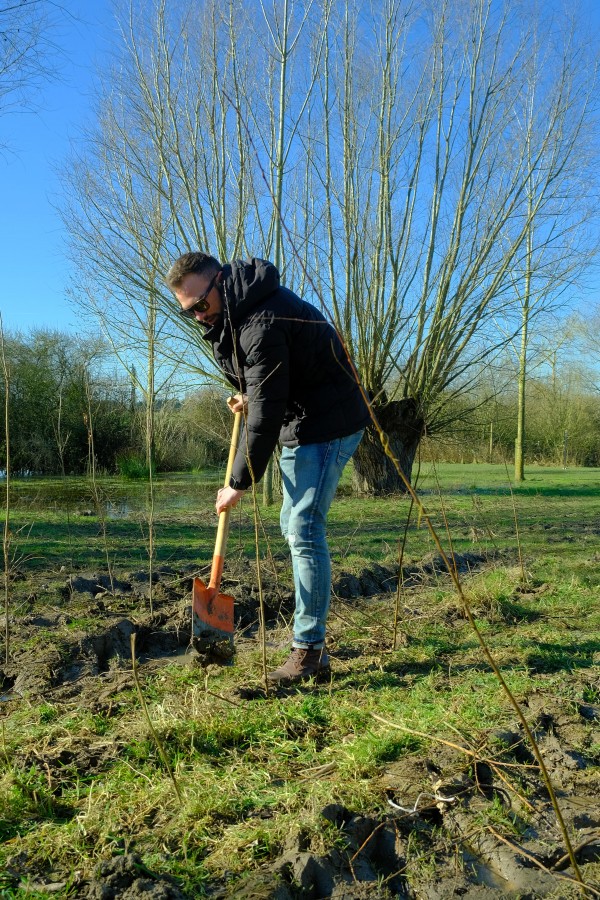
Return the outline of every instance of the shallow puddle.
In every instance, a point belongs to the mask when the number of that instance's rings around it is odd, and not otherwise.
[[[11,481],[11,498],[13,509],[53,511],[76,515],[103,515],[110,519],[118,519],[145,514],[148,507],[149,485],[143,481],[129,481],[114,477],[97,479],[95,496],[90,480],[80,477],[34,477],[17,479]],[[207,503],[214,495],[216,486],[221,483],[222,473],[217,469],[196,474],[190,473],[157,475],[153,483],[155,514],[173,511],[196,510]],[[0,481],[0,504],[5,503],[5,484]]]

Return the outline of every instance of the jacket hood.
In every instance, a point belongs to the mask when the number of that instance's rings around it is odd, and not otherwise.
[[[246,317],[253,308],[277,290],[280,285],[280,276],[278,270],[271,262],[256,258],[247,261],[237,260],[223,267],[224,277],[224,297],[226,310],[225,314],[234,325],[242,319]]]

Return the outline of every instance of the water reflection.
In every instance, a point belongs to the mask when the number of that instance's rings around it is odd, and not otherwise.
[[[11,506],[13,510],[42,510],[93,516],[99,513],[90,480],[76,477],[31,477],[11,481]],[[169,474],[157,476],[154,481],[154,504],[155,512],[181,511],[187,509],[193,510],[213,496],[225,474],[217,469],[197,473]],[[149,486],[147,482],[132,482],[107,477],[98,479],[96,493],[100,506],[100,514],[112,519],[120,519],[146,513],[149,500]],[[6,485],[0,482],[0,504],[5,504]]]

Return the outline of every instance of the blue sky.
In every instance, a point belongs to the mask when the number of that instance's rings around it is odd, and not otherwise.
[[[73,275],[65,255],[65,239],[61,221],[53,206],[61,192],[60,180],[55,169],[66,158],[71,140],[77,140],[78,131],[91,115],[91,94],[94,71],[106,56],[115,26],[109,0],[65,0],[62,5],[67,14],[60,14],[53,36],[54,43],[60,48],[60,79],[46,85],[37,100],[40,107],[36,113],[11,113],[0,118],[0,144],[9,144],[9,149],[0,153],[0,181],[1,213],[0,257],[3,282],[0,309],[5,329],[29,331],[33,326],[73,330],[77,327],[77,316],[65,298],[65,291]]]
[[[35,113],[12,114],[0,117],[0,144],[10,143],[10,150],[0,152],[0,189],[1,207],[0,258],[3,280],[0,308],[5,329],[29,331],[33,326],[73,331],[78,327],[77,313],[67,301],[66,292],[70,282],[76,275],[65,255],[65,236],[60,218],[54,208],[61,194],[61,184],[56,170],[66,159],[71,141],[77,141],[80,129],[92,116],[92,90],[95,71],[106,62],[116,29],[110,0],[62,0],[68,15],[62,15],[53,39],[62,51],[60,80],[46,85],[39,98],[40,110]],[[582,0],[580,10],[581,20],[595,32],[600,22],[600,0]],[[597,303],[597,295],[590,294],[591,299]],[[547,0],[550,5],[561,0]]]

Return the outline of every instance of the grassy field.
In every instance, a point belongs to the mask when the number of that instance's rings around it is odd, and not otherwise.
[[[331,682],[265,695],[261,651],[251,599],[256,597],[254,514],[248,499],[232,521],[227,586],[251,610],[240,626],[236,665],[227,668],[181,665],[181,658],[151,660],[139,670],[143,705],[121,640],[119,654],[97,649],[110,635],[136,630],[149,648],[186,617],[190,576],[210,563],[214,533],[213,494],[220,477],[161,481],[155,523],[158,578],[153,617],[142,593],[75,591],[73,578],[112,571],[118,583],[141,581],[148,560],[143,495],[130,510],[124,484],[106,480],[101,487],[112,504],[105,522],[90,514],[81,491],[66,502],[59,482],[50,501],[46,481],[18,484],[12,524],[15,577],[10,586],[11,662],[2,670],[6,697],[0,705],[0,897],[116,897],[146,877],[149,897],[451,897],[455,889],[465,896],[583,896],[574,869],[559,863],[565,842],[514,711],[485,658],[422,517],[413,510],[407,531],[399,591],[365,590],[380,567],[394,573],[410,507],[406,497],[359,501],[345,482],[331,512],[330,533],[335,585],[354,583],[355,590],[333,599],[330,642],[335,677]],[[521,486],[511,488],[505,468],[490,465],[422,466],[418,491],[446,551],[456,554],[464,589],[478,627],[544,750],[573,844],[579,846],[580,877],[596,892],[600,886],[600,683],[600,470],[533,469]],[[290,577],[275,508],[258,509],[261,568],[270,611],[266,651],[270,665],[284,658],[288,636]],[[38,667],[19,696],[9,691],[31,658]],[[331,884],[342,879],[347,893],[334,894]],[[542,864],[528,863],[515,846]],[[115,859],[130,869],[118,876]]]

